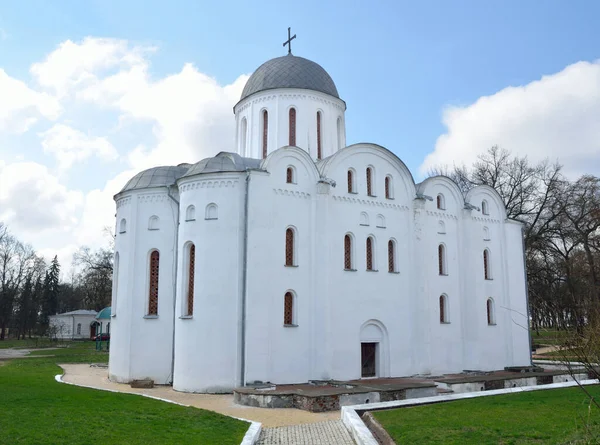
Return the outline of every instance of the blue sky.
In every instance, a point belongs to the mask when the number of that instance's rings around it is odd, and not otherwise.
[[[166,157],[150,154],[175,141],[185,145],[188,136],[175,134],[188,128],[158,109],[148,113],[130,97],[122,104],[123,90],[108,104],[105,90],[91,98],[79,88],[139,66],[148,85],[159,85],[164,78],[196,91],[201,99],[211,87],[224,100],[234,100],[219,88],[239,83],[265,60],[285,54],[282,42],[286,39],[288,25],[297,36],[293,43],[293,53],[316,61],[330,73],[347,105],[347,142],[374,142],[386,146],[404,160],[419,181],[431,165],[468,162],[494,143],[537,161],[547,156],[564,162],[567,174],[600,173],[597,159],[600,149],[594,116],[600,111],[599,24],[600,3],[591,1],[420,1],[306,1],[216,2],[184,1],[20,1],[0,3],[0,67],[8,77],[23,83],[34,92],[52,97],[60,111],[37,111],[25,131],[14,131],[14,120],[3,126],[0,106],[0,158],[4,163],[4,180],[19,171],[17,163],[30,162],[46,168],[45,177],[56,189],[63,214],[32,224],[37,212],[29,213],[0,193],[0,217],[38,248],[50,250],[83,242],[102,243],[86,220],[98,220],[90,211],[92,199],[105,199],[130,172]],[[107,67],[92,63],[82,71],[87,77],[63,82],[59,77],[72,73],[54,69],[51,80],[41,78],[47,67],[32,71],[33,64],[42,64],[68,41],[82,49],[79,59],[92,54],[83,43],[86,38],[111,40],[127,47],[115,50],[122,59]],[[87,135],[90,151],[67,163],[59,161],[60,137],[52,148],[42,147],[50,129],[63,135],[67,127]],[[223,109],[212,117],[211,108],[201,106],[185,117],[199,134],[205,131],[194,120],[234,120]],[[33,105],[11,107],[10,114],[26,120]],[[205,150],[191,148],[180,156],[203,157]],[[211,141],[222,135],[212,129],[200,141]],[[155,104],[170,93],[148,96]],[[164,107],[179,107],[178,102],[165,101]],[[194,68],[186,78],[184,68],[188,63]],[[213,78],[214,85],[200,78],[200,74]],[[136,53],[140,60],[130,63],[129,55]],[[62,65],[77,62],[67,57]],[[108,208],[111,201],[95,207]]]

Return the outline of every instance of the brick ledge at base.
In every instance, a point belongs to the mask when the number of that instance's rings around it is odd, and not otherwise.
[[[584,385],[590,385],[599,383],[598,379],[591,379],[578,382],[574,381],[561,383],[557,383],[524,387],[502,389],[468,393],[455,394],[397,401],[347,406],[341,408],[341,413],[342,421],[351,434],[357,445],[378,445],[378,442],[369,429],[364,423],[357,412],[370,411],[394,408],[441,403],[457,400],[532,391],[546,390],[578,386],[579,384]]]
[[[262,424],[258,422],[232,416],[227,416],[250,423],[250,425],[240,445],[253,445],[257,443],[262,429]],[[55,376],[55,380],[60,383],[92,389],[117,393],[124,393],[113,389],[101,388],[88,385],[79,385],[69,382],[63,381],[63,374],[59,374]],[[185,407],[191,407],[187,405],[170,400],[141,393],[127,393],[141,396]]]

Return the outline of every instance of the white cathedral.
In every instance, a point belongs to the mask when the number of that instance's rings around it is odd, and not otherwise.
[[[110,380],[121,382],[147,378],[185,392],[226,392],[253,382],[302,383],[311,380],[344,380],[500,369],[530,364],[525,266],[521,223],[508,219],[500,196],[490,187],[479,186],[464,194],[449,177],[431,177],[416,185],[406,165],[390,150],[372,143],[345,144],[345,104],[327,72],[315,62],[290,54],[267,61],[251,75],[235,108],[236,148],[193,164],[155,167],[135,175],[115,197],[117,212],[109,370]]]

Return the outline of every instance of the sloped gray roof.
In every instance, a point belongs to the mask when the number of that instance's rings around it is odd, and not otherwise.
[[[249,169],[258,169],[262,160],[242,157],[239,154],[227,152],[221,152],[214,157],[207,158],[193,165],[182,177],[186,177],[204,173],[229,172],[238,172],[245,171]]]
[[[120,192],[121,193],[130,190],[154,187],[168,186],[174,184],[178,178],[184,175],[191,165],[192,164],[181,164],[177,166],[161,166],[148,169],[139,173],[129,180]]]
[[[329,75],[321,66],[314,62],[304,58],[289,55],[272,59],[261,65],[251,76],[247,82],[242,93],[240,101],[255,93],[266,90],[280,88],[299,88],[312,90],[322,92],[330,95],[339,98],[337,89],[332,79]]]
[[[60,314],[56,314],[55,316],[63,316],[82,315],[89,315],[96,316],[97,312],[93,310],[74,310],[76,311],[72,311]]]

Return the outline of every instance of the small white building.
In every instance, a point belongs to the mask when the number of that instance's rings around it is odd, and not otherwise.
[[[476,187],[465,195],[449,177],[431,177],[418,184],[399,156],[376,144],[362,143],[346,146],[345,117],[346,106],[329,74],[315,62],[289,54],[263,63],[249,79],[235,108],[236,147],[196,163],[151,168],[134,176],[116,196],[116,231],[109,372],[111,380],[122,382],[145,378],[188,392],[226,392],[250,382],[297,383],[313,380],[391,377],[496,369],[530,365],[526,287],[521,223],[508,219],[500,196],[490,187]],[[393,147],[400,155],[407,147]]]
[[[89,339],[96,335],[96,327],[98,323],[96,319],[97,312],[92,310],[76,310],[66,313],[53,315],[49,316],[49,335],[51,338],[64,339]]]

